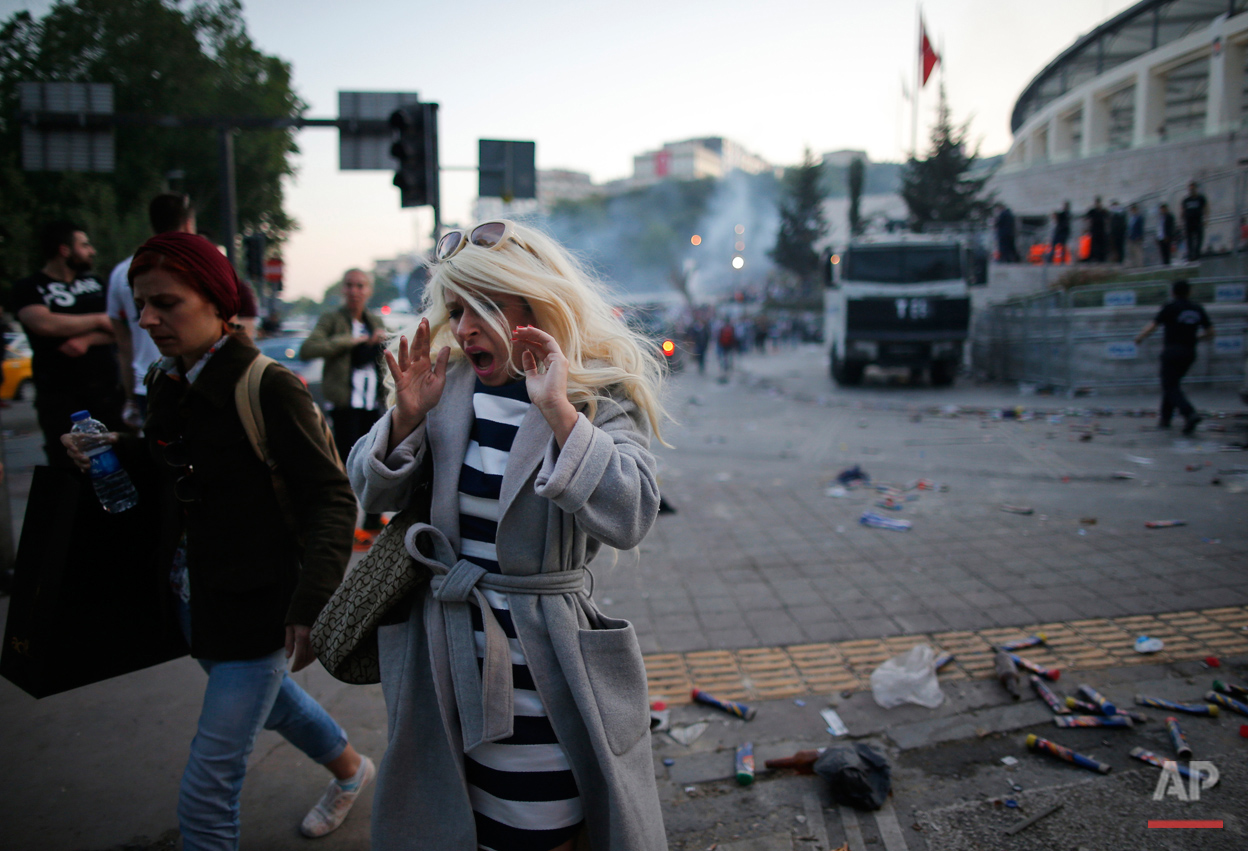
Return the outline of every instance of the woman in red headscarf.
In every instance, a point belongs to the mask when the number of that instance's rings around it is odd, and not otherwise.
[[[322,836],[340,825],[359,792],[375,775],[373,763],[350,746],[341,727],[286,674],[308,666],[314,658],[308,640],[311,624],[340,581],[351,552],[357,508],[350,486],[324,434],[315,404],[299,379],[283,367],[266,368],[260,387],[260,409],[276,474],[256,455],[246,435],[235,401],[235,385],[260,352],[230,330],[228,319],[239,313],[241,285],[228,260],[205,238],[180,232],[154,236],[138,250],[129,271],[140,326],[148,331],[163,356],[148,373],[149,407],[145,428],[146,452],[121,451],[128,464],[147,463],[159,468],[166,511],[161,531],[171,567],[170,586],[192,654],[208,674],[208,686],[181,786],[178,810],[184,849],[237,849],[240,793],[248,757],[260,728],[275,729],[334,775],[327,790],[300,827],[307,836]],[[64,442],[80,466],[89,466],[68,435]]]

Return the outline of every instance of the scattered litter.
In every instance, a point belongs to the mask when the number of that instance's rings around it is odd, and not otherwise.
[[[1015,783],[1011,785],[1012,791],[1019,792],[1023,792],[1023,785]]]
[[[1239,731],[1240,736],[1244,738],[1248,738],[1248,725],[1241,725]]]
[[[1215,679],[1212,684],[1214,690],[1221,692],[1228,695],[1244,698],[1248,696],[1248,687]]]
[[[1064,804],[1059,802],[1035,815],[1005,830],[1003,834],[1011,836],[1027,828],[1046,817],[1061,809]]]
[[[693,701],[714,707],[747,721],[752,720],[756,714],[756,709],[747,705],[725,700],[721,700],[695,687],[690,694]]]
[[[652,709],[650,713],[650,730],[654,733],[666,731],[670,726],[670,709],[654,710]]]
[[[675,764],[675,760],[669,757],[663,759],[663,765],[669,767],[673,766]]]
[[[1193,752],[1184,735],[1176,719],[1172,716],[1166,718],[1166,727],[1173,747],[1176,753],[1180,758],[1191,759]]]
[[[691,785],[684,787],[683,791],[688,794],[692,794],[697,788]],[[717,845],[713,845],[707,850],[710,851],[718,846]]]
[[[1155,460],[1151,458],[1129,454],[1125,456],[1127,461],[1143,466],[1151,466],[1155,464]]]
[[[814,765],[815,772],[828,782],[833,800],[864,810],[877,810],[884,805],[891,790],[891,768],[886,758],[865,743],[857,743],[851,746],[830,747],[822,754]]]
[[[1017,765],[1019,761],[1016,757],[1012,756],[1006,756],[1001,758],[1001,763],[1007,766],[1012,766]]]
[[[1047,642],[1047,633],[1041,632],[1025,638],[1017,639],[1002,643],[997,646],[999,650],[1010,652],[1034,646],[1042,645]]]
[[[829,708],[819,711],[827,726],[827,731],[833,736],[837,737],[848,735],[849,731],[847,727],[835,709]]]
[[[798,775],[810,775],[814,773],[814,764],[826,748],[799,750],[793,756],[769,759],[765,763],[765,767],[772,770],[785,769],[793,769]]]
[[[1135,747],[1130,751],[1129,755],[1134,758],[1158,767],[1169,770],[1174,769],[1184,778],[1190,779],[1192,775],[1191,769],[1187,766],[1180,764],[1151,752],[1141,747]],[[1203,786],[1205,781],[1210,779],[1208,772],[1200,771],[1199,775]],[[1217,778],[1213,777],[1209,787],[1217,784]]]
[[[1221,661],[1215,656],[1207,656],[1203,661],[1206,666],[1212,668],[1217,668],[1221,666]]]
[[[1182,704],[1167,700],[1137,694],[1133,701],[1138,705],[1203,716],[1217,717],[1220,713],[1219,706],[1204,703],[1198,704]]]
[[[953,661],[954,661],[955,657],[952,653],[946,652],[942,652],[933,660],[933,666],[934,670],[938,671]]]
[[[847,486],[860,483],[865,484],[870,484],[870,477],[858,464],[853,467],[843,470],[837,477],[836,481],[841,484]]]
[[[696,740],[702,736],[709,727],[708,722],[699,722],[689,725],[670,728],[667,733],[672,739],[678,743],[687,747],[693,744]]]
[[[1082,528],[1078,530],[1078,535],[1082,536],[1086,536],[1086,530]]]
[[[1057,681],[1060,677],[1060,670],[1055,668],[1047,668],[1015,654],[1008,654],[1013,662],[1019,667],[1039,676],[1052,681]]]
[[[1080,523],[1084,525],[1096,525],[1098,521],[1096,517],[1084,517],[1080,519]]]
[[[913,703],[930,708],[938,707],[946,699],[938,681],[934,666],[934,652],[928,644],[917,644],[906,653],[887,660],[871,673],[870,680],[874,699],[882,708],[892,708],[905,703]]]
[[[1116,714],[1107,716],[1097,715],[1074,715],[1058,716],[1053,719],[1055,726],[1062,728],[1108,727],[1123,727],[1130,728],[1135,725],[1132,717]]]
[[[732,474],[728,472],[720,472],[715,475],[715,481],[720,482],[729,482],[732,478]]]
[[[888,497],[875,503],[876,507],[894,511],[900,511],[904,506],[904,502],[898,502],[894,497]]]
[[[1187,521],[1178,519],[1167,519],[1169,520],[1146,521],[1144,526],[1151,529],[1178,527],[1187,525]]]
[[[1205,537],[1201,538],[1201,542],[1209,544],[1220,544],[1222,539],[1216,538],[1211,538]]]
[[[845,487],[839,485],[828,487],[825,493],[826,496],[834,498],[844,498],[850,495],[848,491]]]
[[[1125,480],[1135,479],[1139,477],[1134,473],[1127,471],[1115,471],[1112,475],[1114,479]]]
[[[799,707],[804,707],[806,704],[804,700],[799,699],[795,699],[794,704]]]
[[[1135,651],[1142,654],[1148,654],[1161,651],[1164,647],[1164,643],[1162,639],[1141,635],[1135,640],[1134,647]]]
[[[737,783],[742,786],[751,785],[755,779],[755,761],[752,742],[746,741],[736,748],[734,759],[734,772]]]
[[[1034,508],[1027,506],[1023,506],[1008,504],[1003,504],[1000,509],[1005,512],[1021,515],[1030,515],[1034,513]]]
[[[806,816],[801,814],[795,815],[795,820],[800,824],[805,824],[807,820]]]
[[[913,524],[907,520],[886,517],[867,511],[858,519],[861,525],[878,528],[889,529],[897,531],[909,531]]]
[[[1248,716],[1248,703],[1242,702],[1223,694],[1213,691],[1208,691],[1204,697],[1204,699],[1213,705],[1212,708],[1224,707],[1242,715]]]
[[[1114,704],[1110,702],[1107,698],[1094,688],[1085,684],[1081,684],[1076,691],[1090,702],[1096,705],[1101,713],[1108,716],[1116,714],[1117,710]]]
[[[1070,708],[1063,702],[1058,697],[1043,681],[1039,676],[1032,674],[1029,678],[1032,687],[1053,712],[1059,715],[1064,715],[1069,714]]]
[[[1113,768],[1109,765],[1032,734],[1029,734],[1026,739],[1026,746],[1033,751],[1045,753],[1076,765],[1104,774],[1109,773]]]
[[[1012,799],[1006,799],[1004,803],[1007,808],[1018,808],[1018,804],[1016,800]]]
[[[1021,700],[1021,693],[1017,666],[1007,651],[998,651],[995,657],[995,675],[1000,683],[1010,694],[1015,701]]]

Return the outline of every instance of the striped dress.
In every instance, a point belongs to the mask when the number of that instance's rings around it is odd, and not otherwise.
[[[581,801],[564,749],[558,742],[535,687],[511,619],[506,594],[485,590],[484,594],[509,640],[514,679],[513,736],[497,742],[482,744],[465,755],[465,768],[480,848],[489,851],[550,851],[576,834],[583,819]],[[477,380],[473,398],[474,421],[459,481],[461,557],[491,572],[500,573],[495,545],[502,479],[514,438],[530,404],[524,380],[493,388]],[[480,666],[484,655],[484,632],[479,608],[471,607]]]

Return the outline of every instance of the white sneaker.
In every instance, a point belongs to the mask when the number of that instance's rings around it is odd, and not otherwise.
[[[351,788],[347,789],[336,779],[331,780],[323,796],[305,817],[300,827],[302,834],[310,838],[322,837],[332,832],[342,824],[359,794],[375,777],[376,771],[375,765],[367,756],[363,756],[361,767],[351,781]]]

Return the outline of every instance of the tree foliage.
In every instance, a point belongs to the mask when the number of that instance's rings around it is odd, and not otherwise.
[[[925,159],[910,159],[903,174],[901,193],[909,209],[912,229],[921,233],[931,224],[960,223],[984,216],[991,201],[980,197],[988,175],[973,177],[971,173],[979,158],[977,147],[973,149],[968,146],[969,121],[959,126],[953,124],[942,84],[937,121],[932,130],[930,147]]]
[[[821,180],[822,167],[807,148],[801,165],[788,169],[784,177],[783,190],[779,203],[780,223],[775,246],[770,254],[777,265],[793,274],[804,286],[812,284],[821,266],[817,246],[826,236],[828,228],[823,215]]]
[[[116,170],[114,174],[24,173],[20,167],[21,127],[13,118],[18,109],[18,82],[49,81],[113,83],[116,113],[155,116],[204,117],[215,116],[297,117],[306,107],[293,90],[291,64],[257,49],[246,32],[240,0],[204,0],[187,4],[172,0],[69,0],[57,3],[41,20],[19,11],[0,26],[0,198],[0,279],[28,273],[39,261],[34,239],[42,222],[66,217],[86,226],[99,253],[100,269],[132,252],[148,236],[147,203],[153,195],[168,188],[188,192],[197,206],[200,231],[221,239],[218,131],[210,128],[169,128],[129,124],[116,127]],[[297,152],[291,130],[244,130],[234,140],[239,231],[262,230],[278,242],[296,225],[283,210],[282,178],[293,173],[289,155]],[[168,181],[171,172],[181,172],[184,177]]]

